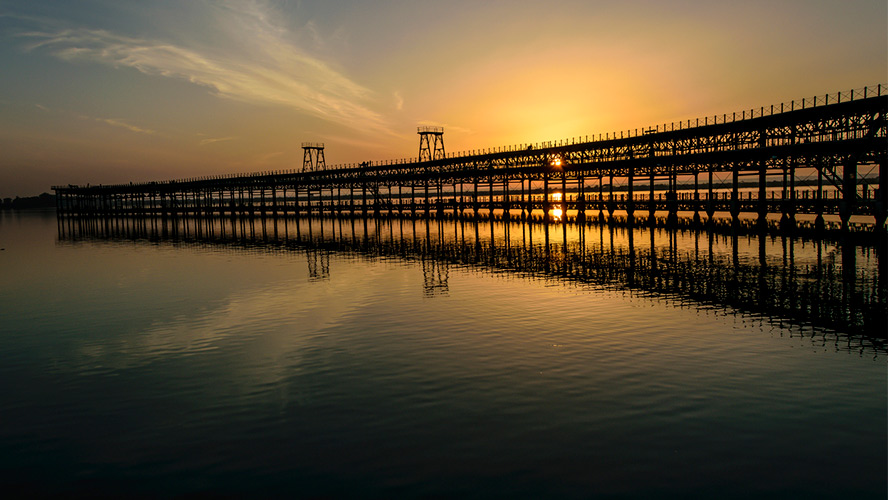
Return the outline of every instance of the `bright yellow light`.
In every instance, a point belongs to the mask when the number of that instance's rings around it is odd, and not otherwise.
[[[553,217],[556,219],[561,219],[563,212],[560,208],[556,208],[552,210]]]
[[[556,157],[551,161],[551,165],[554,167],[560,167],[562,163],[561,159],[560,157]]]
[[[562,197],[562,193],[557,193],[557,192],[552,194],[552,200],[555,201],[561,201]]]

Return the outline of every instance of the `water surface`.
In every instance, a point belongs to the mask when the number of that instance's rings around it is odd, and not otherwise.
[[[884,498],[886,491],[886,353],[883,341],[858,330],[880,322],[879,252],[836,244],[620,229],[390,220],[123,220],[58,224],[54,214],[6,214],[0,220],[0,481],[14,491],[161,495],[200,494],[392,497],[827,497]],[[816,325],[796,313],[813,310],[800,291],[840,304],[815,310],[830,326]],[[840,309],[846,311],[855,328],[841,328]]]

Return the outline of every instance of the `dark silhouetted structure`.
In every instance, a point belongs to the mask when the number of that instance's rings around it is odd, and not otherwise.
[[[439,160],[446,158],[443,139],[443,127],[427,126],[420,126],[417,130],[418,135],[420,136],[419,157],[420,162],[426,161]]]
[[[763,107],[667,124],[651,128],[530,145],[524,144],[445,156],[441,128],[420,127],[420,158],[325,167],[322,146],[306,143],[303,169],[104,186],[54,186],[60,216],[258,214],[362,216],[421,216],[441,218],[547,218],[561,214],[564,220],[633,220],[640,215],[652,224],[676,224],[680,217],[710,224],[723,219],[736,226],[750,219],[760,227],[797,228],[799,213],[811,216],[803,223],[817,229],[851,230],[864,217],[868,225],[884,231],[888,209],[888,135],[886,131],[888,95],[882,85]]]
[[[322,171],[326,169],[323,143],[317,143],[305,142],[301,144],[304,151],[303,173],[310,172]]]

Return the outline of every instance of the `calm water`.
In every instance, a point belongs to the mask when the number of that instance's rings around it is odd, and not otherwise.
[[[837,244],[608,228],[408,221],[117,220],[58,224],[54,214],[3,214],[0,218],[0,480],[12,492],[149,495],[214,494],[346,497],[678,497],[811,497],[886,498],[888,455],[885,342],[871,333],[884,327],[884,255],[875,249]]]

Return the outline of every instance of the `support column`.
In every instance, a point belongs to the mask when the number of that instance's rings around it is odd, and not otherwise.
[[[349,190],[349,215],[353,220],[355,216],[355,189],[354,185],[350,185]]]
[[[478,213],[480,208],[479,203],[478,197],[479,197],[478,193],[479,177],[477,171],[476,172],[473,180],[474,184],[474,188],[473,211],[473,216],[474,220],[478,220]]]
[[[579,223],[584,224],[586,219],[586,215],[585,213],[586,209],[585,186],[585,178],[581,172],[578,176],[578,183],[577,206],[577,219]]]
[[[695,168],[693,172],[694,174],[694,211],[693,222],[695,226],[700,226],[701,220],[699,213],[700,206],[699,187],[699,171]]]
[[[795,158],[790,158],[788,168],[788,191],[789,197],[783,208],[784,228],[788,230],[793,230],[796,226],[796,221],[795,217],[797,210],[797,204],[798,202],[796,194],[795,178],[796,162]]]
[[[651,155],[650,163],[649,184],[649,199],[648,210],[649,214],[647,223],[653,227],[656,223],[656,213],[655,184],[655,166],[653,163],[653,155]]]
[[[504,192],[503,219],[507,221],[511,219],[510,211],[511,207],[510,190],[510,180],[509,175],[507,170],[504,179],[504,187],[503,185]]]
[[[667,226],[673,226],[677,225],[678,218],[677,217],[678,204],[677,181],[677,175],[674,163],[670,168],[668,184],[668,190],[666,194],[668,216],[667,214]]]
[[[427,220],[429,218],[431,210],[430,204],[429,187],[429,180],[427,175],[424,180],[424,216]]]
[[[823,216],[825,205],[823,186],[823,179],[822,166],[817,166],[817,190],[814,207],[816,215],[815,222],[815,230],[819,232],[825,230],[825,222]]]
[[[714,165],[710,164],[708,170],[708,191],[706,207],[706,212],[708,217],[707,224],[710,225],[714,224],[715,201],[713,197],[714,195],[714,178],[713,166]]]
[[[761,230],[765,230],[767,226],[768,200],[767,202],[767,163],[762,159],[759,163],[758,182],[758,219],[757,224]]]
[[[460,220],[464,220],[466,215],[465,213],[466,207],[464,196],[464,183],[461,178],[459,185],[459,199],[457,208],[459,216],[458,216]]]
[[[336,193],[336,214],[338,218],[342,219],[342,189],[341,185],[337,186]]]
[[[272,214],[275,218],[278,214],[278,208],[276,186],[272,184],[272,192],[271,190],[272,198]]]
[[[839,204],[842,227],[842,231],[847,231],[849,227],[850,216],[854,213],[857,202],[857,161],[854,159],[847,159],[843,166],[842,199]]]
[[[566,172],[562,169],[561,176],[561,183],[562,187],[561,202],[562,218],[562,222],[566,228],[567,216],[568,198],[567,194],[566,185]]]
[[[416,204],[415,185],[411,185],[411,202],[410,206],[411,210],[411,217],[415,219],[416,217]]]
[[[527,206],[527,202],[525,194],[525,187],[524,183],[525,181],[525,177],[522,173],[520,180],[520,198],[521,216],[521,220],[523,221],[527,220],[528,213]]]
[[[630,165],[628,170],[627,181],[627,196],[625,208],[627,213],[627,222],[631,225],[634,221],[635,202],[634,195],[634,171],[635,169],[634,165]]]
[[[494,218],[494,177],[492,171],[488,171],[488,220],[493,222]]]
[[[544,223],[548,223],[549,212],[550,208],[549,195],[549,178],[548,171],[545,171],[543,175],[543,217]]]
[[[443,190],[442,181],[439,177],[436,182],[436,189],[437,193],[436,198],[436,217],[440,220],[444,220],[444,212],[445,208],[443,196]]]
[[[397,208],[398,217],[402,219],[404,211],[403,209],[403,205],[402,186],[400,182],[398,185],[398,200],[397,204],[398,210]]]
[[[598,196],[598,203],[599,213],[598,215],[599,223],[603,225],[606,221],[605,214],[604,216],[605,203],[603,187],[603,174],[599,174],[598,179],[599,183]]]
[[[879,172],[878,176],[879,182],[874,198],[875,230],[884,232],[886,229],[886,218],[888,218],[888,171],[884,158],[879,164]]]
[[[732,181],[731,204],[730,212],[732,217],[732,225],[739,225],[740,202],[739,195],[739,167],[735,164],[732,170]]]

